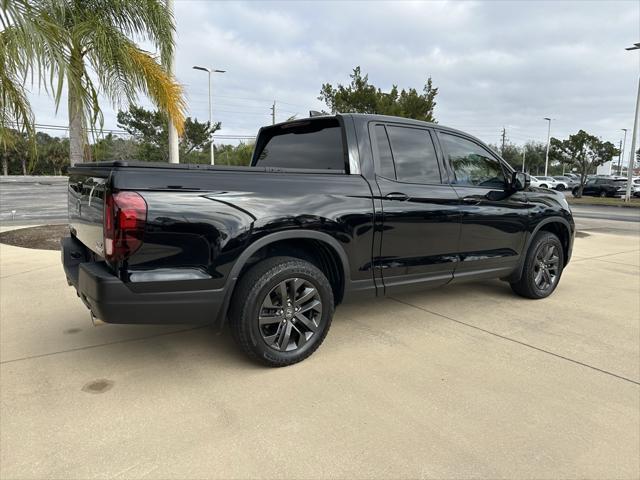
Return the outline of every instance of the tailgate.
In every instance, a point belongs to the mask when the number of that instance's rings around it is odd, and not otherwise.
[[[109,184],[110,168],[94,168],[72,167],[70,171],[68,194],[68,213],[70,229],[78,240],[91,250],[100,256],[104,256],[103,219],[105,193]]]

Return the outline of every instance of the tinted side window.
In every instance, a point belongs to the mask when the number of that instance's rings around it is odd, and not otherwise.
[[[428,184],[441,183],[441,178],[435,150],[430,134],[427,130],[403,127],[387,126],[387,131],[391,145],[397,180],[407,182]]]
[[[345,170],[345,155],[343,146],[342,129],[336,119],[319,119],[292,125],[265,129],[260,137],[253,160],[253,166],[266,167],[297,168]]]
[[[378,162],[377,169],[379,174],[384,177],[392,179],[396,179],[396,175],[390,146],[385,127],[382,125],[375,125],[375,135],[378,154]]]
[[[483,148],[473,142],[460,137],[440,132],[440,136],[445,152],[454,171],[454,184],[463,185],[504,188],[504,174],[500,163]]]

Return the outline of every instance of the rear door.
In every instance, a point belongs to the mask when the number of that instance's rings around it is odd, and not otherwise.
[[[599,179],[589,179],[583,188],[583,194],[588,195],[597,195],[599,192],[601,188],[601,180]]]
[[[403,291],[410,287],[435,286],[445,284],[452,278],[460,229],[456,193],[447,182],[446,175],[434,144],[434,135],[431,129],[388,123],[372,123],[370,127],[376,173],[376,181],[382,205],[382,238],[379,255],[374,258],[375,266],[381,271],[386,294],[397,289]]]
[[[438,136],[445,155],[446,167],[450,173],[451,183],[460,198],[459,208],[461,228],[459,250],[459,260],[454,273],[454,278],[477,277],[493,278],[512,271],[516,267],[523,249],[529,220],[529,206],[525,193],[521,191],[513,193],[507,191],[505,177],[506,168],[497,156],[472,138],[448,132],[439,131]]]

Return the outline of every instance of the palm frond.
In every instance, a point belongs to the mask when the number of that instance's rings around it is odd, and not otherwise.
[[[132,45],[129,50],[129,54],[132,60],[136,73],[132,79],[136,83],[138,88],[150,97],[151,100],[158,106],[160,110],[166,113],[168,117],[173,123],[179,135],[182,135],[184,128],[186,105],[183,94],[182,86],[160,65],[156,61],[150,54]]]

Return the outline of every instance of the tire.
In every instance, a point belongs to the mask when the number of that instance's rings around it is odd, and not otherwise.
[[[574,197],[578,197],[579,187],[574,187],[572,190],[572,194]]]
[[[606,191],[605,190],[601,190],[599,193],[599,197],[602,198],[604,198],[608,196]]]
[[[545,231],[541,231],[536,234],[527,252],[522,275],[519,281],[510,284],[513,291],[524,298],[537,299],[546,298],[555,290],[562,274],[564,263],[564,254],[561,242],[555,234]],[[547,268],[541,267],[543,263]]]
[[[561,184],[559,184],[558,186],[557,184],[556,190],[560,191],[564,191],[565,190],[565,186]]]
[[[234,340],[238,345],[251,359],[271,367],[282,367],[300,362],[312,354],[321,344],[329,331],[334,311],[334,301],[332,288],[325,275],[313,264],[297,258],[280,256],[267,259],[251,267],[240,279],[235,291],[231,306],[229,322]],[[292,303],[287,303],[284,297]],[[320,302],[319,306],[314,302]]]

